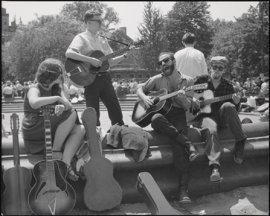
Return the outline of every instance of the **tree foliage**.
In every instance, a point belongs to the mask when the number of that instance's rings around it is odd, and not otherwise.
[[[143,21],[145,21],[138,28],[141,38],[144,42],[144,46],[142,49],[142,56],[144,65],[142,65],[150,71],[155,73],[157,66],[156,61],[157,63],[158,56],[161,51],[165,51],[166,48],[167,50],[167,40],[164,34],[164,20],[159,10],[153,7],[153,3],[151,2],[147,2],[144,7]]]
[[[258,5],[257,7],[250,7],[247,13],[242,14],[241,18],[237,18],[235,22],[228,22],[217,20],[215,20],[212,24],[215,30],[215,35],[212,42],[213,46],[211,55],[222,55],[226,56],[229,60],[229,72],[232,76],[244,79],[247,77],[252,77],[257,76],[261,72],[265,72],[269,70],[269,62],[268,64],[268,69],[266,63],[263,71],[262,66],[262,60],[265,56],[269,56],[269,32],[267,35],[267,31],[262,31],[262,25],[269,25],[269,14],[268,19],[266,18],[262,24],[262,22]],[[268,5],[268,12],[266,10],[262,13],[265,15],[269,13],[269,2]]]
[[[166,18],[167,24],[166,33],[169,43],[169,49],[174,52],[178,51],[179,49],[183,48],[181,41],[183,36],[186,32],[190,32],[195,34],[197,38],[197,43],[195,47],[204,53],[206,57],[210,54],[212,46],[211,47],[211,42],[213,35],[213,29],[210,24],[211,18],[208,10],[209,6],[207,2],[185,1],[179,1],[174,4],[172,10],[168,13]]]
[[[102,14],[104,29],[108,29],[111,25],[116,25],[119,21],[118,15],[113,8],[109,7],[105,4],[102,3],[98,1],[75,1],[71,3],[69,3],[64,5],[62,10],[60,13],[61,16],[67,17],[70,19],[75,19],[75,20],[83,22],[85,12],[88,10],[101,12],[100,13]]]
[[[7,74],[12,77],[23,81],[25,80],[34,79],[35,73],[38,66],[42,61],[49,57],[56,58],[63,61],[65,60],[65,52],[69,44],[75,35],[80,31],[77,21],[64,19],[58,16],[57,17],[51,16],[45,16],[39,18],[30,24],[17,30],[8,48],[8,52],[5,52],[6,58],[11,60],[5,62],[7,70]]]

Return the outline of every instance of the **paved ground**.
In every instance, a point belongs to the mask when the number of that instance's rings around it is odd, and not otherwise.
[[[193,203],[189,205],[183,206],[180,205],[175,201],[170,202],[171,206],[187,215],[190,211],[190,213],[204,215],[202,214],[213,215],[228,215],[235,214],[248,215],[257,214],[261,215],[264,213],[269,215],[269,185],[260,185],[262,186],[247,187],[239,188],[229,192],[213,194],[201,197],[193,198]],[[150,215],[151,213],[147,207],[145,203],[136,203],[134,204],[123,204],[111,210],[102,212],[93,212],[85,210],[84,211],[75,209],[69,215],[95,215],[99,214],[106,215]],[[242,200],[242,205],[238,204]],[[233,213],[230,211],[234,209]],[[182,209],[185,208],[186,210]],[[185,211],[188,210],[189,212]]]

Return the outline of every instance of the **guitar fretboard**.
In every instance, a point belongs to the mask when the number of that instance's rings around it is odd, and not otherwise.
[[[119,54],[128,50],[129,50],[129,47],[122,49],[118,51],[112,53],[104,56],[100,58],[98,59],[103,62],[108,60],[109,59],[119,55]]]
[[[45,129],[45,139],[46,155],[46,159],[48,160],[52,160],[52,145],[51,130],[51,125],[50,120],[45,119],[44,121]]]
[[[203,101],[200,102],[200,105],[201,107],[204,106],[214,103],[222,101],[229,99],[231,99],[233,94],[229,94],[229,95],[222,96],[209,99],[207,99]]]
[[[207,84],[199,84],[197,85],[191,86],[186,88],[184,91],[187,92],[192,90],[205,89],[207,86]],[[163,96],[160,96],[159,99],[160,101],[165,100],[172,97],[176,96],[179,92],[180,90],[173,92]]]

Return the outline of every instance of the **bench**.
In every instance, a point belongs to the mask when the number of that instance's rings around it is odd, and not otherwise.
[[[268,122],[258,123],[243,124],[243,129],[248,137],[247,143],[245,147],[245,162],[241,165],[236,165],[233,161],[233,156],[232,151],[235,141],[229,129],[225,129],[220,132],[221,145],[223,149],[221,161],[221,174],[224,180],[219,183],[211,183],[209,179],[210,172],[207,159],[203,152],[203,148],[204,142],[202,142],[200,135],[196,129],[190,127],[188,135],[192,141],[199,149],[200,155],[196,160],[191,163],[189,189],[190,196],[198,196],[231,190],[240,187],[255,185],[259,185],[268,183],[269,171],[268,172],[269,142],[269,127]],[[143,171],[150,172],[167,198],[174,199],[177,194],[178,188],[178,183],[176,174],[173,165],[171,144],[169,144],[170,140],[166,137],[158,134],[153,131],[149,131],[149,140],[151,156],[140,162],[135,162],[131,156],[127,154],[123,149],[110,149],[106,148],[106,138],[103,144],[103,155],[107,158],[114,164],[114,176],[121,186],[123,190],[123,203],[143,202],[143,199],[136,189],[137,174]],[[2,138],[2,164],[5,170],[13,166],[13,161],[12,138]],[[21,166],[32,169],[35,163],[42,159],[42,155],[32,155],[27,153],[21,136],[19,139],[20,145],[21,158],[20,162]],[[84,206],[82,195],[85,181],[81,179],[76,182],[70,182],[73,186],[77,193],[77,206],[80,208]],[[34,183],[32,179],[32,186]]]

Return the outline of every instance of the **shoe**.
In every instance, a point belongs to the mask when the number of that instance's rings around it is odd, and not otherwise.
[[[68,166],[67,164],[68,169],[67,167],[67,178],[73,181],[77,181],[79,178],[79,177],[74,171],[71,165]]]
[[[195,160],[199,155],[199,153],[196,149],[194,145],[190,144],[189,151],[189,161],[191,162]]]
[[[244,159],[244,150],[246,139],[246,138],[240,141],[235,143],[234,152],[234,161],[235,163],[240,165],[241,164],[243,163]]]
[[[215,164],[213,164],[210,166],[211,170],[210,181],[213,182],[217,182],[221,181],[221,179],[219,171],[219,165]]]
[[[187,204],[191,203],[191,199],[190,198],[187,191],[185,190],[181,190],[179,194],[179,201],[178,202],[183,204]]]

